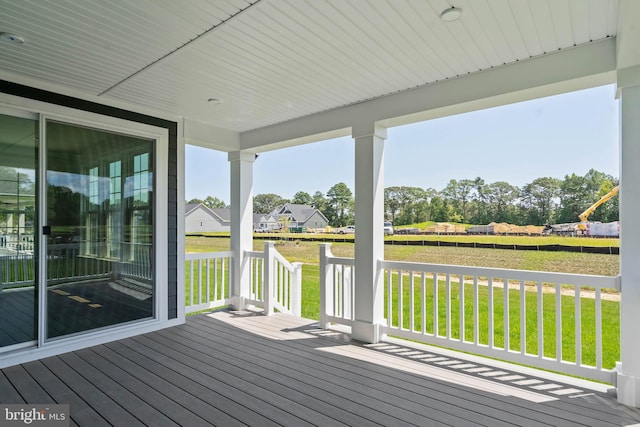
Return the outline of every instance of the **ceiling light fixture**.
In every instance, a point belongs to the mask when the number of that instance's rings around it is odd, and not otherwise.
[[[19,35],[13,33],[5,32],[0,32],[0,39],[14,44],[24,44],[25,41],[23,37]]]
[[[440,17],[443,21],[448,22],[452,22],[457,20],[461,17],[462,13],[462,9],[453,6],[449,8],[444,10],[440,15]]]
[[[222,103],[221,99],[217,98],[210,98],[209,97],[208,102],[214,105],[218,105]]]

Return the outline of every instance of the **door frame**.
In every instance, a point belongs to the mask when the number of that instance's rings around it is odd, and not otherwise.
[[[46,260],[44,240],[47,237],[42,234],[46,211],[46,197],[39,195],[38,212],[38,316],[37,340],[34,347],[32,341],[27,348],[6,352],[0,352],[0,368],[72,350],[99,344],[183,323],[185,319],[180,317],[169,319],[168,310],[168,261],[169,257],[168,218],[167,207],[169,202],[167,193],[169,164],[169,129],[144,123],[77,109],[7,94],[0,93],[0,109],[15,115],[31,114],[39,117],[39,128],[38,191],[43,194],[46,184],[46,121],[52,120],[73,125],[84,126],[99,130],[155,140],[154,161],[154,201],[153,205],[154,219],[154,313],[152,318],[112,326],[71,336],[47,340],[45,335],[46,327],[46,274]]]

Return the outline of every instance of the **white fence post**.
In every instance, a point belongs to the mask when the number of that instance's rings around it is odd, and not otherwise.
[[[274,246],[274,242],[268,241],[264,243],[264,275],[262,287],[264,306],[264,315],[274,315],[274,304],[273,299],[275,296],[275,287],[276,281],[274,277],[275,276],[274,253],[275,249]]]
[[[320,323],[320,327],[325,329],[329,327],[328,314],[329,312],[334,313],[333,306],[333,267],[328,262],[328,258],[334,257],[330,250],[331,244],[329,243],[319,244],[320,254]]]
[[[294,316],[301,316],[301,312],[302,286],[302,267],[303,263],[298,262],[293,263],[294,271],[292,275],[291,294],[290,296],[291,300],[291,310]]]

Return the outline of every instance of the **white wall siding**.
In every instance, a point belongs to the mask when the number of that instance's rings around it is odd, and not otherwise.
[[[185,215],[185,232],[189,233],[206,232],[230,232],[230,225],[222,222],[216,217],[207,212],[203,207],[199,207]]]

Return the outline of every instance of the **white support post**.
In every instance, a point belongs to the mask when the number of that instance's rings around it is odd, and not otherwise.
[[[293,262],[294,272],[292,277],[291,292],[290,296],[291,300],[291,311],[294,315],[299,317],[301,316],[302,296],[302,270],[303,262]]]
[[[330,249],[331,245],[330,243],[321,243],[319,245],[320,255],[319,253],[320,267],[320,327],[324,329],[328,328],[330,323],[328,320],[328,313],[334,314],[333,303],[333,292],[334,288],[333,281],[333,267],[328,263],[328,259],[333,256]]]
[[[268,241],[264,243],[264,277],[262,285],[263,287],[264,314],[268,316],[274,314],[274,309],[275,287],[276,279],[275,281],[274,260],[274,242]]]
[[[386,138],[386,129],[377,127],[372,122],[364,126],[354,126],[352,131],[355,142],[355,272],[355,310],[352,328],[352,339],[375,344],[381,339],[380,327],[383,322],[383,281],[378,269],[378,261],[384,259],[384,142]]]
[[[638,325],[640,325],[640,262],[640,224],[637,214],[640,209],[640,169],[637,164],[640,159],[640,84],[620,88],[624,83],[619,80],[619,93],[621,97],[620,110],[621,114],[620,121],[620,183],[619,202],[621,238],[620,244],[621,298],[621,323],[620,327],[621,361],[616,364],[618,402],[631,406],[640,407],[640,339],[638,339]],[[635,75],[640,82],[640,70]]]
[[[256,154],[238,151],[229,153],[228,158],[230,165],[231,182],[230,186],[231,210],[231,250],[233,254],[232,268],[231,305],[236,310],[245,309],[245,300],[250,294],[250,267],[249,258],[245,258],[245,252],[253,250],[253,165]]]

